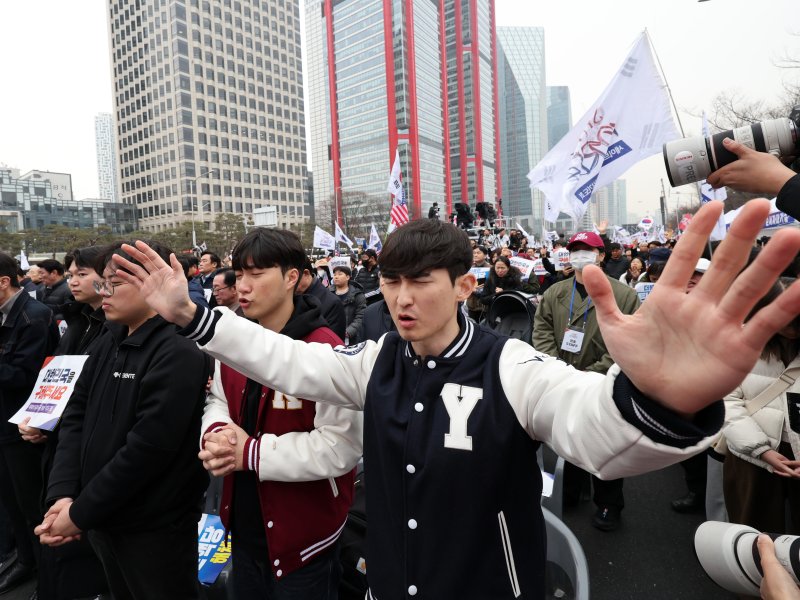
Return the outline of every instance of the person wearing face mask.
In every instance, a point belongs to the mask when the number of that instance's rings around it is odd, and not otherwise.
[[[586,266],[600,264],[605,254],[604,242],[596,233],[583,231],[573,235],[566,247],[570,254],[570,265],[575,275],[551,285],[543,295],[536,312],[532,342],[536,350],[556,357],[582,371],[592,371],[605,374],[613,363],[599,330],[594,305],[583,284],[582,272]],[[601,480],[593,475],[591,479],[594,490],[593,500],[598,508],[591,522],[598,530],[609,531],[618,528],[620,524],[620,516],[624,503],[622,488],[623,479]],[[577,503],[589,474],[568,462],[565,469],[564,490],[564,501],[567,505]],[[633,314],[640,304],[637,293],[617,279],[608,277],[619,310],[625,314]]]

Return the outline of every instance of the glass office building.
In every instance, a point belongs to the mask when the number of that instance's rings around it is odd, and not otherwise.
[[[547,109],[547,97],[545,81],[545,60],[544,29],[540,27],[498,27],[497,32],[499,52],[498,76],[502,93],[500,128],[502,167],[502,192],[504,212],[510,227],[517,221],[530,233],[541,235],[544,207],[544,198],[540,191],[531,189],[527,174],[544,156],[548,150]]]

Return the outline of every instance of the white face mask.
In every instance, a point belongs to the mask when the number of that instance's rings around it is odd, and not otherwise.
[[[570,252],[569,261],[572,266],[575,270],[580,271],[586,266],[595,264],[597,255],[594,251],[579,250],[577,251]]]

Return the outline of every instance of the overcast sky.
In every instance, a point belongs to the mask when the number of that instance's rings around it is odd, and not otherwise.
[[[800,80],[800,70],[780,70],[775,64],[786,55],[800,56],[800,20],[797,16],[798,0],[720,0],[698,1],[588,0],[497,0],[497,25],[538,26],[545,27],[547,84],[571,87],[573,120],[579,118],[603,91],[642,29],[648,29],[676,103],[686,135],[699,134],[701,122],[689,113],[699,114],[719,91],[734,90],[753,100],[779,96],[782,80]],[[1,0],[0,11],[0,164],[26,170],[37,169],[71,173],[76,198],[95,197],[98,190],[94,136],[94,115],[100,112],[112,112],[112,93],[107,41],[106,2],[101,0]],[[668,187],[660,155],[639,163],[623,177],[628,181],[628,210],[639,215],[657,210],[662,178]],[[688,188],[670,192],[672,204],[688,199]]]

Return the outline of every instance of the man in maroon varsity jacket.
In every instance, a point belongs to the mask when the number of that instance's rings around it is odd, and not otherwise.
[[[354,467],[362,453],[362,414],[319,404],[283,394],[259,384],[218,361],[204,414],[200,457],[207,469],[216,475],[226,475],[220,512],[223,522],[232,530],[234,538],[232,584],[236,600],[262,599],[335,600],[339,577],[337,542],[352,500]],[[336,346],[342,343],[323,320],[317,299],[293,294],[306,257],[299,239],[291,232],[258,228],[246,236],[232,252],[240,304],[246,317],[269,329],[299,340]]]

